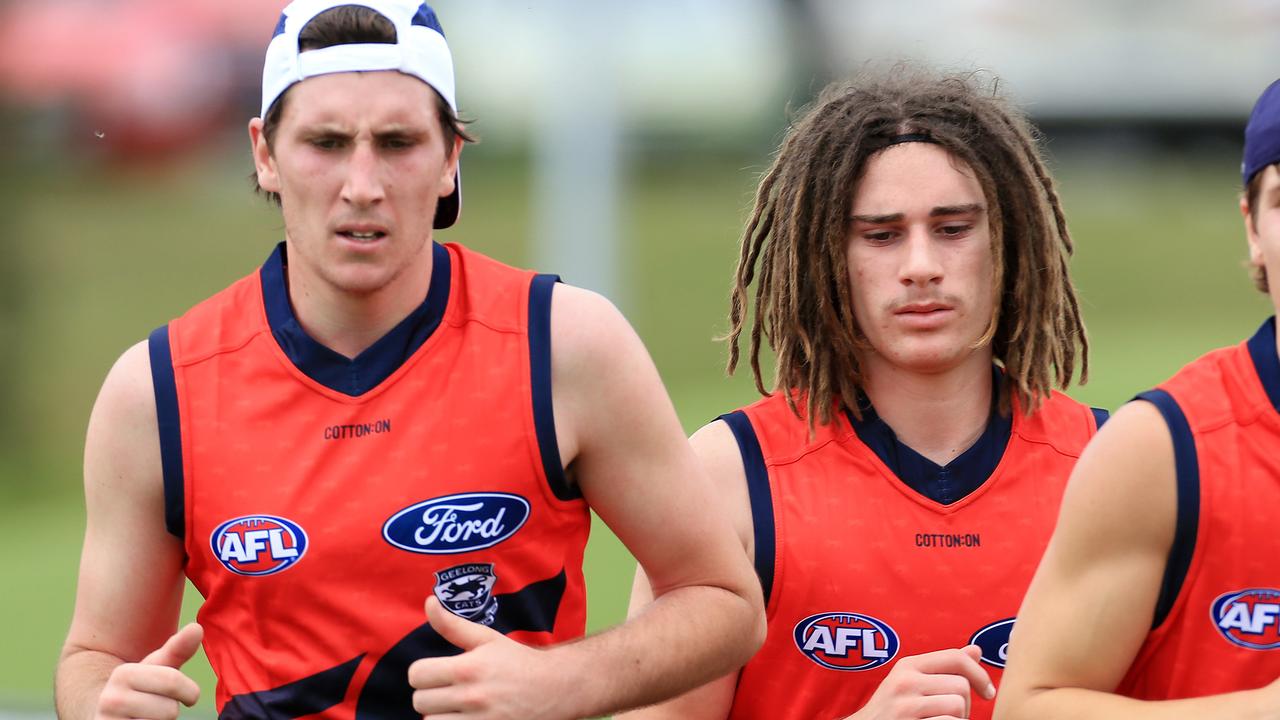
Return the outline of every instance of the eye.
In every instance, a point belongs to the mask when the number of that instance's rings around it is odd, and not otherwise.
[[[381,139],[380,143],[383,148],[390,150],[404,150],[412,148],[418,143],[415,138],[407,136],[389,136]]]
[[[937,228],[938,234],[944,237],[951,238],[958,238],[966,236],[972,231],[973,227],[972,223],[949,223],[951,224],[942,225]]]
[[[868,244],[875,245],[886,245],[896,240],[898,233],[889,229],[875,229],[863,231],[860,235]]]
[[[319,137],[311,138],[308,142],[311,146],[320,150],[334,150],[340,148],[343,144],[340,139],[332,136],[323,136]]]

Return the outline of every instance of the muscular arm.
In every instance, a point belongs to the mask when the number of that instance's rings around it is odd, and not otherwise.
[[[855,720],[891,720],[952,715],[966,717],[971,689],[989,698],[992,690],[989,677],[979,664],[977,647],[950,649],[899,659],[865,707],[852,716]],[[753,521],[743,461],[735,438],[726,423],[717,420],[696,433],[690,441],[712,481],[712,488],[721,504],[729,509],[731,521],[749,561],[754,562]],[[738,681],[738,673],[733,672],[665,703],[646,708],[626,716],[631,720],[724,720],[731,712]],[[629,615],[636,616],[654,597],[643,569],[638,568]]]
[[[754,541],[751,512],[743,461],[735,439],[726,423],[716,420],[696,432],[689,441],[711,481],[711,488],[715,495],[717,505],[727,510],[731,524],[749,562],[754,562]],[[631,720],[722,720],[730,715],[739,673],[735,670],[667,702],[652,706],[621,716]],[[628,616],[635,617],[646,611],[654,599],[654,593],[643,567],[637,567]]]
[[[763,641],[764,627],[760,587],[731,524],[712,493],[698,461],[682,433],[657,372],[636,335],[612,305],[596,294],[559,284],[554,289],[551,314],[553,402],[558,448],[587,502],[637,558],[648,577],[656,599],[622,625],[591,637],[542,650],[523,646],[485,626],[466,621],[442,609],[435,597],[427,599],[428,622],[448,641],[465,651],[460,656],[420,659],[408,668],[417,713],[481,719],[561,720],[597,716],[659,702],[724,675],[743,665]]]
[[[112,707],[100,707],[99,697],[110,676],[121,664],[142,662],[164,645],[176,627],[182,594],[182,545],[164,526],[163,488],[156,415],[146,343],[140,343],[124,353],[105,381],[90,418],[85,454],[86,529],[73,618],[56,673],[56,703],[60,719],[78,720],[112,712]],[[166,687],[179,688],[181,680],[161,671]],[[184,642],[190,646],[190,632]]]
[[[551,651],[566,677],[575,678],[579,715],[591,716],[657,702],[721,676],[744,664],[763,640],[764,628],[760,588],[741,544],[682,432],[672,406],[646,350],[621,315],[605,299],[574,287],[556,286],[552,307],[554,405],[560,448],[588,502],[638,560],[657,599],[618,628]]]
[[[1011,653],[994,714],[997,720],[1151,719],[1256,718],[1276,716],[1262,712],[1269,701],[1272,714],[1280,708],[1273,689],[1163,702],[1138,701],[1112,694],[1131,664],[1149,630],[1175,530],[1177,501],[1174,455],[1169,431],[1159,411],[1148,402],[1133,402],[1120,409],[1085,450],[1069,481],[1056,530],[1017,617]]]

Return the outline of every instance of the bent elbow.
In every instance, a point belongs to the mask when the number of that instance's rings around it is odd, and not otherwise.
[[[1015,686],[1010,687],[1006,683],[997,693],[992,720],[1041,720],[1042,716],[1035,715],[1032,706],[1032,700],[1037,693],[1049,689],[1044,687],[1038,690]]]
[[[742,598],[746,606],[747,616],[741,626],[743,630],[741,634],[742,641],[741,646],[742,655],[740,665],[745,665],[763,645],[767,634],[767,620],[761,597],[758,591]]]
[[[753,631],[750,635],[749,647],[750,647],[748,659],[752,656],[762,647],[767,635],[767,620],[763,606],[758,606],[754,608],[755,621],[753,625]]]
[[[719,613],[718,631],[721,635],[721,646],[726,654],[722,658],[729,663],[726,668],[742,668],[763,645],[767,631],[767,623],[760,590],[748,586],[735,588],[721,587],[727,593],[721,597],[722,609]]]
[[[1008,696],[997,690],[996,702],[992,714],[992,720],[1014,720],[1024,716],[1020,703],[1016,697]]]

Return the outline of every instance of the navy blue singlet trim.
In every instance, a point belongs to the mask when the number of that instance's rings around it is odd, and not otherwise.
[[[1105,423],[1109,418],[1109,412],[1105,409],[1094,407],[1090,407],[1091,411],[1095,420],[1095,430],[1100,430]]]
[[[1155,609],[1152,628],[1157,628],[1162,624],[1180,593],[1194,552],[1198,531],[1198,520],[1200,508],[1200,486],[1197,455],[1194,439],[1186,417],[1174,398],[1167,391],[1156,389],[1139,394],[1135,399],[1151,402],[1160,412],[1168,426],[1174,446],[1177,495],[1177,507],[1175,533]]]
[[[568,482],[558,448],[553,410],[551,376],[551,304],[554,285],[561,280],[557,275],[539,274],[534,277],[530,285],[528,329],[531,386],[535,434],[540,451],[545,476],[555,496],[561,500],[573,500],[581,497],[580,490]]]
[[[743,461],[753,522],[755,568],[760,581],[766,606],[770,600],[775,568],[776,541],[771,490],[767,470],[760,445],[751,422],[744,412],[740,410],[717,417],[726,423],[736,439]]]
[[[947,505],[957,502],[981,487],[999,465],[1011,437],[1012,417],[1000,414],[998,401],[1003,374],[998,367],[993,367],[993,382],[990,414],[984,431],[974,444],[944,466],[940,466],[900,441],[891,427],[880,418],[864,394],[859,400],[862,419],[858,420],[846,407],[845,414],[860,441],[874,452],[891,472],[912,490],[937,503]]]
[[[290,302],[285,270],[287,260],[284,242],[280,243],[260,270],[265,309],[271,330],[278,344],[295,366],[314,381],[328,388],[353,397],[364,394],[388,378],[433,334],[443,318],[448,301],[451,281],[451,264],[448,249],[433,242],[433,265],[428,292],[423,302],[397,325],[354,359],[350,359],[313,340],[298,323]]]
[[[1273,316],[1263,323],[1259,329],[1247,342],[1248,350],[1260,380],[1273,406],[1280,412],[1280,358],[1277,354],[1276,335],[1276,318]]]
[[[180,421],[177,392],[167,325],[158,328],[151,333],[148,340],[149,353],[158,424],[162,466],[165,524],[167,531],[181,539],[185,532],[184,507],[184,478]]]

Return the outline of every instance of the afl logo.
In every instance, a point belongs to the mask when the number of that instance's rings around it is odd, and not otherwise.
[[[1268,588],[1253,588],[1227,593],[1218,597],[1212,605],[1211,618],[1219,632],[1230,642],[1243,647],[1260,650],[1280,648],[1280,590]]]
[[[871,669],[888,663],[897,653],[899,646],[898,636],[887,624],[869,616],[853,613],[829,612],[810,616],[802,620],[794,627],[795,644],[802,653],[821,666],[839,671],[858,671]]]
[[[240,517],[224,522],[213,531],[210,542],[214,556],[230,571],[239,575],[254,576],[268,575],[280,572],[292,566],[302,558],[307,548],[307,536],[300,526],[289,520],[280,517],[265,515],[252,515]]]
[[[1007,661],[1008,646],[1015,618],[1009,618],[988,625],[975,632],[968,643],[979,646],[982,650],[981,661],[998,668],[1004,668]]]
[[[436,498],[419,503],[399,511],[386,521],[383,527],[383,537],[391,545],[410,552],[430,554],[454,554],[492,547],[511,537],[524,525],[530,514],[530,505],[525,499],[517,495],[503,493],[463,493]]]

